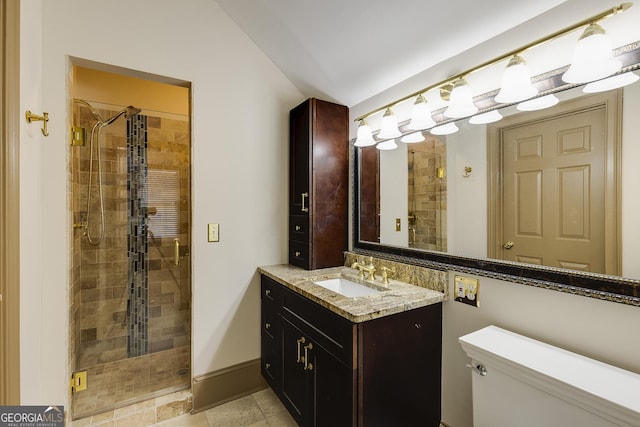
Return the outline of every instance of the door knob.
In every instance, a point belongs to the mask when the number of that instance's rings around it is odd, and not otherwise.
[[[514,245],[515,244],[511,241],[508,241],[503,244],[503,248],[509,250],[507,249],[511,249]]]

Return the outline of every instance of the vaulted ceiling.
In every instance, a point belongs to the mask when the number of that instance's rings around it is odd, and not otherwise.
[[[510,29],[564,2],[565,0],[516,1],[512,0],[468,0],[448,1],[414,0],[216,0],[224,10],[302,92],[306,96],[328,99],[350,106],[357,104],[386,89],[414,75]]]

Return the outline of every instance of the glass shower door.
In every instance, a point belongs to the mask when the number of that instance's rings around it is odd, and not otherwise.
[[[74,102],[74,126],[85,128],[87,136],[85,146],[71,146],[70,160],[73,242],[70,363],[72,371],[87,371],[87,389],[73,394],[72,405],[73,419],[79,418],[190,386],[191,285],[190,250],[190,151],[189,118],[150,111],[118,119],[91,132],[99,118],[115,117],[122,107],[94,103]],[[98,237],[104,223],[104,237]]]

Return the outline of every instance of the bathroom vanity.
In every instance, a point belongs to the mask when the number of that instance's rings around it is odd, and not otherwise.
[[[307,271],[291,266],[280,265],[261,268],[262,374],[298,423],[303,426],[325,425],[342,426],[413,425],[439,426],[440,420],[441,368],[441,326],[443,293],[391,280],[387,286],[375,281],[366,281],[357,277],[357,271],[344,267]],[[345,297],[337,291],[317,284],[333,282],[342,278],[372,289],[368,296]]]

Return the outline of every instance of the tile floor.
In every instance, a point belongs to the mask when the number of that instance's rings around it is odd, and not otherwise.
[[[191,392],[187,390],[160,397],[143,402],[71,422],[71,427],[87,427],[91,426],[114,427],[140,427],[154,425],[168,427],[190,426],[207,427],[238,427],[242,426],[259,427],[293,427],[298,426],[271,389],[269,388],[250,395],[193,415],[188,413],[191,408]]]

